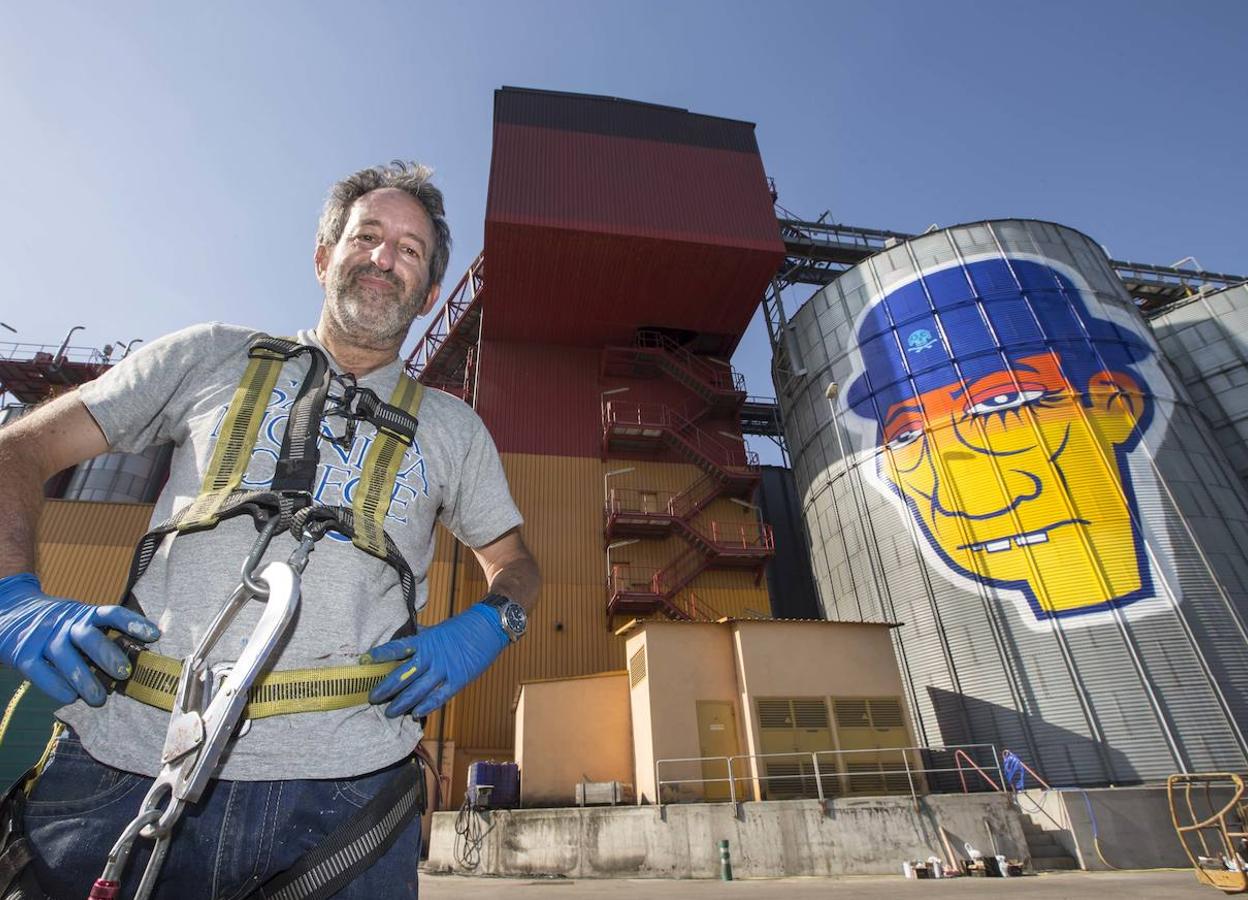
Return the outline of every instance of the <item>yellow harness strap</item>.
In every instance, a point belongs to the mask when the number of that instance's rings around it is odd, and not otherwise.
[[[352,502],[355,527],[352,544],[376,557],[386,558],[387,552],[385,541],[384,520],[389,508],[398,471],[406,450],[412,443],[412,437],[392,429],[379,420],[376,436],[366,455],[362,467],[361,478]],[[413,419],[417,419],[425,387],[404,373],[400,375],[388,404],[409,414]]]
[[[214,526],[225,502],[242,483],[269,399],[287,356],[258,344],[251,346],[246,371],[230,402],[200,493],[177,524],[177,532]],[[425,387],[403,372],[396,384],[388,405],[412,417],[410,424],[380,404],[375,412],[376,436],[366,455],[352,505],[354,520],[353,544],[372,555],[388,560],[384,523],[404,453],[414,440],[407,431],[416,422]],[[375,664],[273,672],[254,683],[243,715],[251,719],[283,714],[341,709],[366,704],[368,694],[398,663]],[[133,699],[170,712],[183,661],[146,651],[140,653],[124,693]]]
[[[288,670],[273,672],[257,680],[250,689],[243,716],[252,719],[295,713],[336,710],[367,704],[368,694],[399,662],[386,662],[363,665]],[[126,696],[162,710],[171,711],[182,667],[182,660],[143,650],[139,655],[126,688]]]
[[[249,361],[243,377],[234,394],[221,428],[221,435],[216,444],[199,495],[176,526],[179,532],[212,526],[217,522],[217,513],[230,494],[238,487],[246,471],[269,398],[278,378],[285,359],[282,355],[261,347],[253,347],[249,352]]]

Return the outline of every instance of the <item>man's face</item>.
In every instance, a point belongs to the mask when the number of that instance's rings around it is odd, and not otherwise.
[[[436,237],[430,218],[418,201],[399,189],[387,188],[373,191],[355,201],[340,239],[334,246],[318,246],[315,258],[317,276],[325,290],[325,314],[343,336],[359,346],[385,350],[402,342],[414,318],[431,310],[438,297],[439,286],[429,287],[429,265]]]
[[[895,403],[885,415],[881,474],[901,492],[940,552],[963,572],[995,582],[1026,583],[1043,612],[1058,614],[1111,601],[1140,589],[1142,580],[1131,513],[1115,447],[1130,439],[1146,406],[1138,383],[1123,373],[1101,372],[1086,386],[1087,404],[1062,374],[1055,356],[1040,353],[1013,361],[1012,367],[980,378],[963,389],[957,384],[929,391],[907,401]]]

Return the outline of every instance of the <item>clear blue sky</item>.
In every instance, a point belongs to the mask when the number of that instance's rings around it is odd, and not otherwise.
[[[349,170],[398,157],[424,159],[438,168],[457,244],[450,270],[457,277],[481,247],[490,148],[492,91],[503,84],[621,96],[755,122],[764,162],[788,209],[812,218],[827,209],[835,221],[903,231],[1009,215],[1053,219],[1088,232],[1119,258],[1167,264],[1192,254],[1208,269],[1248,274],[1248,3],[1241,0],[983,2],[580,2],[402,3],[13,3],[0,19],[0,179],[9,214],[0,218],[0,319],[16,327],[22,341],[58,343],[70,325],[86,325],[73,343],[92,345],[158,334],[211,318],[284,333],[313,322],[320,300],[310,260],[315,219],[327,185]],[[754,393],[770,394],[767,342],[756,322],[736,358]]]

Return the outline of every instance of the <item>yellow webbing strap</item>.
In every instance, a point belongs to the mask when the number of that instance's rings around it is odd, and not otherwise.
[[[383,559],[387,558],[384,524],[398,472],[406,449],[410,444],[409,438],[378,424],[376,437],[370,447],[363,463],[361,477],[353,498],[352,509],[355,525],[353,539],[354,546]],[[388,403],[417,418],[423,396],[424,386],[404,373],[400,376]]]
[[[368,693],[400,663],[396,661],[363,665],[277,671],[258,679],[250,688],[243,716],[252,719],[295,713],[327,711],[367,704]],[[131,678],[125,684],[125,695],[151,706],[171,712],[182,665],[182,660],[146,651],[139,653]]]
[[[269,398],[279,376],[285,356],[261,347],[250,349],[248,365],[231,401],[199,494],[178,523],[177,530],[181,532],[215,524],[217,512],[226,499],[239,485],[246,471]]]

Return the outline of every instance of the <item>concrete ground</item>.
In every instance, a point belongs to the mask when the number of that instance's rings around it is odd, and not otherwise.
[[[923,897],[1041,898],[1045,900],[1108,900],[1148,898],[1215,900],[1223,894],[1198,882],[1190,871],[1139,870],[1101,873],[1057,872],[1012,879],[962,878],[934,881],[907,880],[899,876],[850,876],[839,878],[792,878],[725,882],[707,880],[610,879],[592,880],[552,878],[542,879],[475,877],[421,874],[420,886],[421,900],[499,900],[607,898],[642,900],[649,898],[735,898],[752,900],[818,897],[870,898]]]

